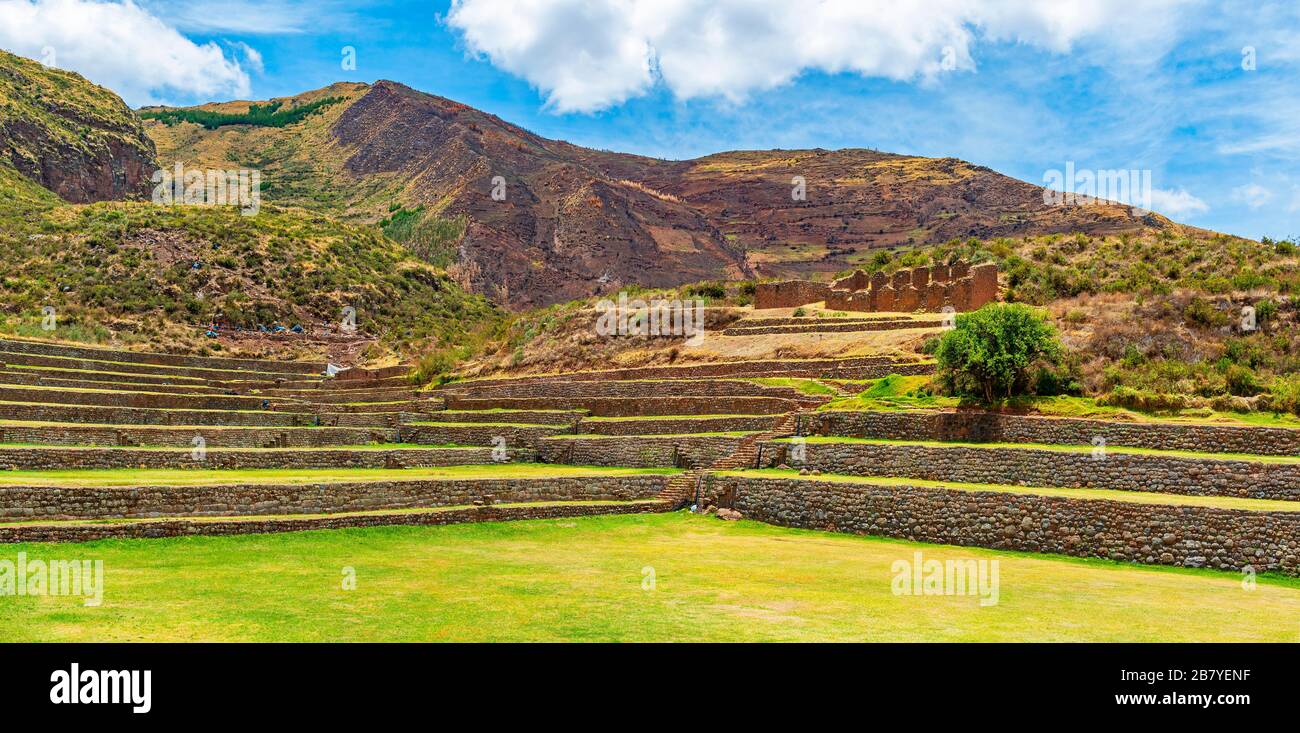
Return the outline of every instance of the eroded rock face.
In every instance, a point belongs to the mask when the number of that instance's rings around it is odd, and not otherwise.
[[[6,163],[25,176],[73,203],[148,197],[152,187],[150,176],[157,167],[154,143],[147,136],[140,120],[115,93],[93,84],[74,73],[48,68],[34,61],[0,52],[0,97],[6,100],[0,108],[0,163]]]

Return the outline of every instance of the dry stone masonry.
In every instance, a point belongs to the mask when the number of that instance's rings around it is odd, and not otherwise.
[[[949,307],[958,312],[974,310],[998,297],[997,264],[987,263],[971,266],[963,261],[948,265],[900,270],[889,276],[881,271],[869,276],[861,270],[832,283],[821,283],[799,280],[757,284],[755,295],[755,309],[790,308],[822,301],[828,310],[860,312],[939,312]]]

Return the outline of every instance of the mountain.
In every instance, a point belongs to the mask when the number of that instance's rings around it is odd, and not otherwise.
[[[70,202],[88,202],[147,196],[152,187],[149,179],[156,169],[154,142],[145,134],[141,120],[117,95],[84,79],[79,74],[46,67],[41,63],[0,51],[0,168],[8,168]]]
[[[147,197],[152,189],[155,150],[140,118],[112,93],[77,76],[8,54],[0,54],[0,252],[0,333],[68,340],[127,344],[155,350],[337,358],[345,363],[410,357],[419,352],[452,355],[495,325],[501,313],[484,299],[464,292],[448,275],[368,223],[341,221],[325,213],[264,203],[256,210],[214,205],[159,206],[147,201],[100,201]],[[340,325],[348,307],[356,329]],[[215,338],[206,333],[213,322],[224,326]],[[56,316],[52,331],[45,320],[47,310]]]
[[[541,137],[471,107],[386,80],[373,85],[344,83],[270,102],[229,102],[182,110],[146,109],[147,131],[156,142],[162,162],[228,166],[232,163],[260,169],[269,199],[379,224],[431,261],[448,264],[463,284],[517,309],[613,291],[627,284],[660,287],[711,278],[824,276],[867,262],[875,249],[963,238],[1035,235],[1062,232],[1110,234],[1171,226],[1168,220],[1113,203],[1071,208],[1044,205],[1041,188],[959,160],[903,156],[869,150],[782,150],[729,152],[686,161],[671,161],[590,149]],[[281,126],[226,124],[274,109],[286,113],[315,104],[311,112]],[[804,177],[806,198],[792,197],[794,176]]]

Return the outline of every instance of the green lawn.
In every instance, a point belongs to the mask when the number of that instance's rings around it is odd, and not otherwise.
[[[253,484],[258,483],[293,483],[457,479],[503,479],[561,477],[592,477],[638,475],[670,475],[680,473],[680,468],[636,468],[527,463],[495,463],[422,468],[383,469],[355,468],[303,469],[104,469],[20,470],[0,472],[0,485],[101,487],[108,486]]]
[[[1275,511],[1300,512],[1300,502],[1295,501],[1216,496],[1183,495],[1168,493],[1082,488],[1045,487],[928,480],[898,477],[881,477],[837,474],[801,475],[794,469],[751,469],[745,470],[718,471],[716,475],[772,479],[779,478],[883,486],[912,486],[967,491],[978,491],[1058,497],[1077,499],[1097,499],[1130,503],[1190,506],[1253,511]]]
[[[1300,641],[1300,582],[1263,577],[1249,590],[1235,573],[1158,568],[822,533],[675,513],[429,527],[394,527],[264,535],[104,541],[75,545],[0,545],[0,559],[102,559],[106,576],[102,606],[88,607],[72,597],[0,597],[0,641],[361,641],[560,641],[688,641],[861,640],[875,641]],[[926,560],[999,560],[998,604],[983,607],[976,596],[893,595],[891,565],[921,550]],[[355,569],[356,590],[342,590],[344,568]],[[654,589],[642,589],[649,568],[654,572]]]

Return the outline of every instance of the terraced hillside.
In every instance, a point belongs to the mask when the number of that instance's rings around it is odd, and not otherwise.
[[[321,363],[255,361],[101,351],[36,342],[0,341],[0,477],[0,539],[28,541],[268,532],[388,524],[429,524],[590,514],[664,512],[690,505],[786,526],[886,536],[915,541],[1103,558],[1140,563],[1300,576],[1300,429],[1168,422],[1122,422],[945,410],[843,410],[846,396],[895,364],[853,358],[815,362],[719,362],[708,365],[473,379],[416,392],[397,370],[323,378]]]

